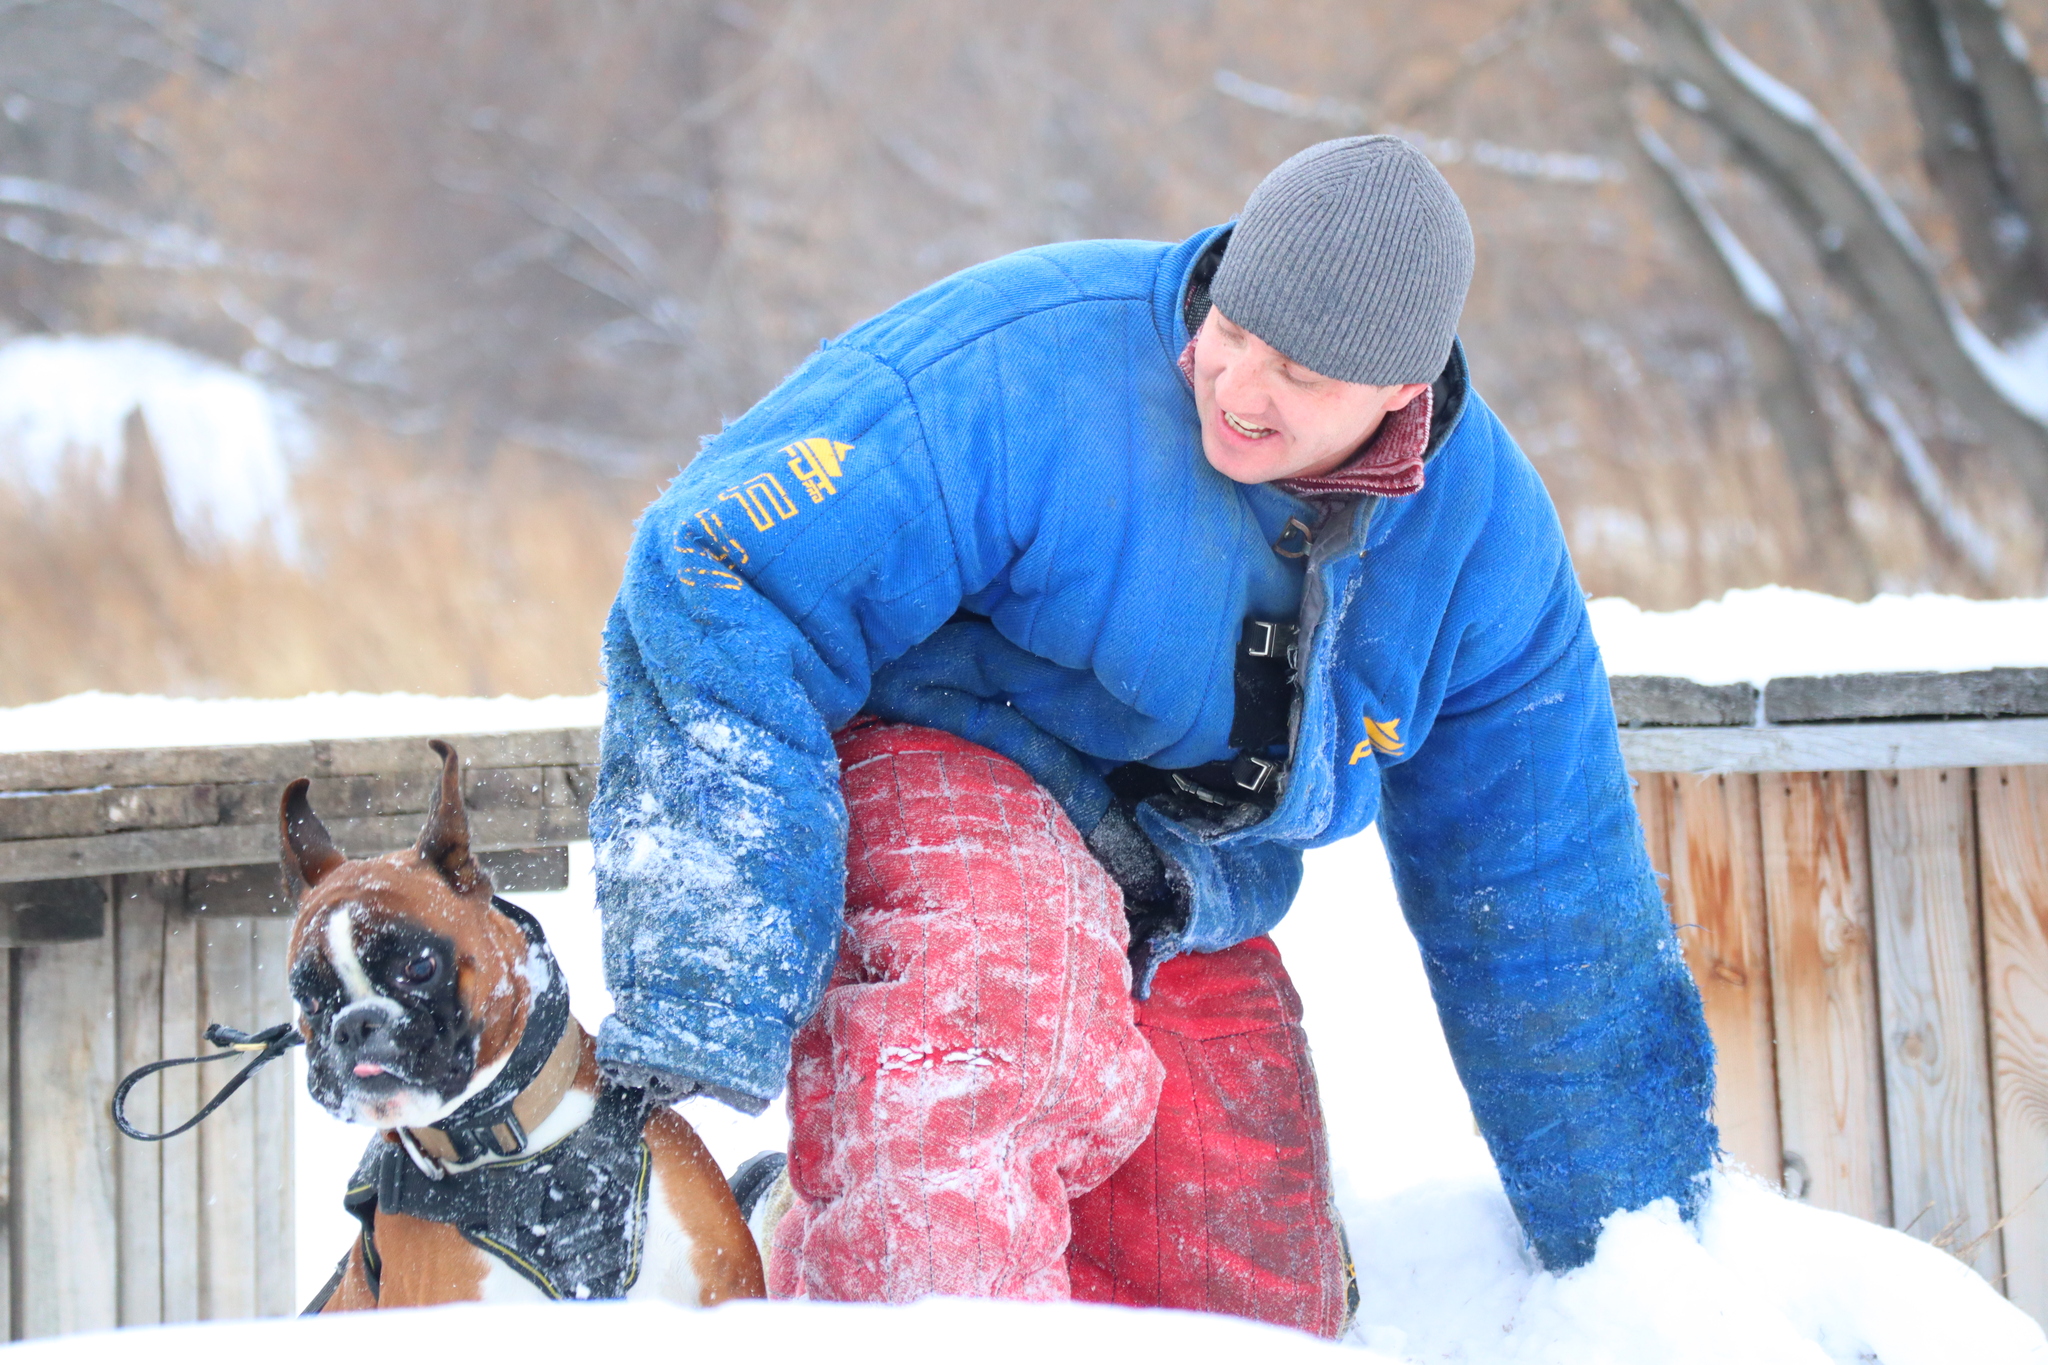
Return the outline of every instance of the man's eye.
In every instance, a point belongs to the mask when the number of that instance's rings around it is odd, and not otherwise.
[[[401,964],[396,971],[398,984],[415,987],[430,984],[439,973],[440,965],[437,955],[430,951],[424,950],[417,955]]]

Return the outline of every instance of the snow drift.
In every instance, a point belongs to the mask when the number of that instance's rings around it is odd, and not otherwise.
[[[156,339],[119,336],[29,336],[0,345],[0,478],[44,499],[58,493],[68,472],[83,476],[109,496],[116,490],[127,453],[123,427],[131,413],[140,412],[158,459],[174,525],[187,544],[200,548],[265,539],[289,559],[299,554],[299,526],[291,498],[291,469],[309,444],[309,429],[290,400],[241,372]]]

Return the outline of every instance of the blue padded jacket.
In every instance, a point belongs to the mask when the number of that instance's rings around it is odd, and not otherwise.
[[[1270,816],[1206,821],[1137,808],[1190,912],[1166,952],[1220,950],[1272,929],[1299,889],[1302,850],[1356,834],[1378,819],[1461,1077],[1526,1233],[1551,1267],[1583,1262],[1606,1215],[1669,1195],[1689,1212],[1714,1154],[1711,1048],[1696,993],[1648,866],[1599,659],[1555,514],[1537,475],[1483,401],[1469,394],[1414,497],[1346,506],[1321,529],[1306,560],[1274,552],[1292,517],[1314,522],[1309,506],[1275,487],[1233,484],[1204,461],[1193,396],[1175,361],[1189,338],[1181,304],[1211,229],[1181,244],[1086,241],[1019,252],[946,279],[829,343],[705,448],[643,516],[605,634],[609,704],[592,826],[613,1014],[601,1027],[599,1055],[611,1064],[689,1078],[755,1107],[782,1090],[792,1034],[818,1004],[834,961],[843,903],[846,820],[830,734],[862,710],[937,726],[1010,755],[1052,791],[1085,835],[1113,808],[1102,774],[1124,761],[1181,769],[1229,756],[1238,632],[1246,617],[1300,620],[1304,650],[1289,777]]]

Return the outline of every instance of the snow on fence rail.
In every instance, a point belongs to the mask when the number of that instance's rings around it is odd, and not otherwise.
[[[1715,687],[1672,678],[1615,678],[1614,701],[1645,827],[1721,1051],[1718,1112],[1731,1153],[1805,1199],[1952,1244],[2038,1319],[2048,1313],[2048,1124],[2048,668],[1970,674],[1861,675]],[[143,1060],[196,1052],[205,1022],[270,1023],[290,1010],[283,979],[287,922],[273,872],[276,795],[289,778],[314,777],[314,801],[345,850],[361,855],[407,844],[417,835],[436,768],[419,738],[201,748],[0,754],[0,948],[1,1138],[13,1189],[0,1222],[0,1339],[127,1324],[292,1312],[291,1073],[276,1066],[193,1135],[149,1148],[116,1137],[106,1107],[116,1077]],[[584,837],[598,751],[594,727],[460,736],[475,838],[505,890],[553,889],[566,883],[565,844]],[[137,1121],[175,1123],[196,1108],[202,1082],[187,1068],[135,1093]]]

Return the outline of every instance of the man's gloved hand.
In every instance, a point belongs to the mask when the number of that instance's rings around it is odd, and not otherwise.
[[[648,1068],[611,1061],[603,1061],[600,1066],[605,1075],[619,1086],[643,1091],[653,1102],[671,1104],[703,1091],[704,1087],[697,1081]]]
[[[1115,798],[1103,818],[1085,840],[1091,852],[1121,888],[1130,932],[1129,952],[1135,997],[1143,999],[1149,996],[1152,978],[1160,962],[1174,954],[1179,933],[1187,924],[1189,909],[1185,896],[1177,891],[1161,853],[1133,818],[1134,803]]]
[[[651,1103],[670,1104],[699,1095],[708,1096],[750,1117],[763,1113],[773,1098],[756,1096],[726,1087],[647,1067],[601,1059],[600,1066],[605,1075],[618,1085],[643,1091]]]

